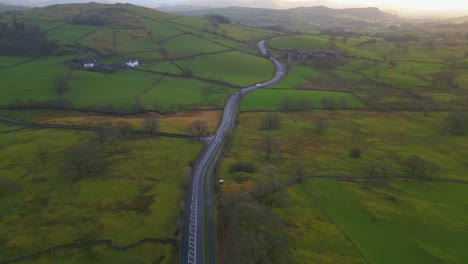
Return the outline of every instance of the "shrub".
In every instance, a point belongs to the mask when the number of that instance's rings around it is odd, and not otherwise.
[[[242,172],[253,173],[256,171],[255,167],[252,163],[243,161],[240,161],[230,166],[230,172]]]
[[[361,156],[361,150],[358,148],[353,148],[349,153],[351,157],[356,158],[357,158]]]

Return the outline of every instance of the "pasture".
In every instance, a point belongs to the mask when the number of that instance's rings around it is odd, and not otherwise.
[[[468,258],[467,252],[463,249],[467,242],[468,230],[465,224],[468,219],[464,209],[464,198],[468,188],[465,184],[444,183],[413,180],[372,180],[338,181],[330,179],[311,179],[300,185],[288,188],[287,196],[282,205],[274,209],[289,224],[288,233],[291,241],[290,251],[298,263],[365,263],[364,258],[371,263],[464,263]],[[355,248],[350,245],[351,241],[355,244]]]
[[[306,108],[308,109],[313,108],[324,108],[322,101],[325,99],[333,100],[335,103],[337,108],[365,108],[365,105],[350,93],[327,91],[297,90],[291,90],[289,89],[283,90],[263,88],[255,91],[246,95],[241,102],[241,110],[290,110]],[[288,103],[284,102],[289,99]]]
[[[194,159],[202,147],[201,143],[183,140],[153,137],[141,139],[129,139],[121,141],[117,145],[95,142],[105,158],[107,169],[100,174],[75,180],[65,177],[60,171],[63,161],[63,152],[66,147],[77,143],[95,140],[94,133],[81,131],[49,130],[26,129],[19,132],[2,134],[2,157],[0,191],[0,227],[1,241],[0,260],[4,260],[40,249],[58,244],[71,242],[75,239],[112,239],[116,245],[123,245],[135,242],[145,237],[174,237],[177,228],[175,224],[179,215],[178,206],[181,198],[183,178],[182,169]],[[59,252],[54,256],[49,256],[38,262],[54,261],[58,263],[72,263],[75,258],[81,259],[89,255],[97,259],[120,261],[119,257],[128,258],[134,253],[153,252],[139,257],[141,260],[166,255],[165,263],[172,263],[174,256],[170,246],[161,246],[157,244],[145,244],[127,252],[118,253],[105,247],[90,248],[83,251]],[[43,164],[36,152],[40,146],[47,146],[49,154]],[[105,257],[99,253],[107,253],[111,253]],[[78,253],[69,258],[72,253]]]
[[[274,165],[280,175],[286,178],[294,176],[293,165],[295,159],[303,159],[307,174],[339,174],[368,176],[370,168],[376,164],[382,164],[386,166],[387,174],[407,174],[404,160],[413,155],[418,156],[427,162],[434,164],[436,168],[430,176],[437,178],[467,180],[465,160],[468,156],[468,135],[462,136],[449,135],[445,130],[445,119],[448,113],[442,112],[432,113],[426,117],[422,113],[404,112],[385,113],[370,111],[313,111],[309,112],[300,112],[280,113],[281,127],[273,130],[265,130],[260,128],[260,122],[266,113],[241,113],[240,122],[230,148],[221,164],[219,177],[226,179],[226,184],[221,186],[223,193],[228,194],[248,190],[257,179],[262,179],[266,176],[261,171],[270,164]],[[269,160],[265,159],[257,147],[260,141],[265,135],[270,135],[279,141],[279,152]],[[257,169],[255,173],[247,173],[241,172],[231,173],[228,167],[240,161],[250,161]],[[322,116],[325,121],[323,127],[318,131],[315,119]],[[350,151],[354,148],[360,149],[361,155],[357,158],[351,156]]]
[[[195,58],[178,61],[176,63],[185,68],[191,69],[194,75],[212,79],[224,81],[239,86],[246,87],[267,80],[272,77],[274,71],[274,67],[270,61],[266,59],[248,54],[235,51],[217,54],[200,56]]]
[[[0,105],[4,106],[14,102],[17,100],[26,101],[32,100],[37,101],[47,101],[55,99],[55,94],[53,90],[53,83],[56,78],[65,76],[70,70],[62,63],[70,57],[48,57],[30,61],[13,67],[5,68],[0,68],[0,74],[2,81],[2,96],[0,96]],[[15,57],[10,63],[16,59]]]

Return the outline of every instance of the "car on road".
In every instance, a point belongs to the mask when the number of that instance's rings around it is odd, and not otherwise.
[[[260,84],[256,84],[256,87],[260,87],[263,86],[259,83]]]

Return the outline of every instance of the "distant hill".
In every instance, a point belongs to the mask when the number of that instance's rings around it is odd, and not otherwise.
[[[27,7],[11,5],[6,4],[2,3],[0,3],[0,13],[3,12],[7,11],[20,10],[24,10],[28,9]]]
[[[359,28],[380,26],[384,24],[398,20],[398,17],[373,7],[365,8],[334,9],[323,6],[318,6],[314,7],[302,7],[284,10],[256,8],[238,7],[219,8],[181,12],[176,12],[180,14],[196,16],[202,16],[213,13],[223,15],[229,17],[234,23],[252,26],[275,26],[280,25],[292,30],[297,29],[303,30],[308,28],[327,27]]]

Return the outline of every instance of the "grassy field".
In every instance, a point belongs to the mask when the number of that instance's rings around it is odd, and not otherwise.
[[[118,54],[127,53],[138,52],[159,50],[160,46],[153,42],[150,37],[145,30],[125,29],[116,29],[116,42]]]
[[[71,242],[74,236],[84,236],[88,239],[110,238],[118,245],[132,243],[144,237],[174,237],[183,180],[182,169],[195,158],[202,145],[196,142],[155,137],[151,138],[126,140],[122,143],[129,152],[111,152],[111,146],[98,144],[104,151],[108,168],[104,174],[75,181],[63,177],[58,171],[62,163],[63,149],[70,145],[94,139],[94,133],[54,130],[27,130],[2,135],[2,164],[0,171],[3,176],[0,183],[1,193],[0,207],[1,261],[9,258],[61,243]],[[164,263],[172,263],[174,258],[170,248],[149,244],[125,253],[100,254],[93,257],[102,261],[111,259],[118,263],[136,253],[154,252],[137,257],[143,262],[162,253],[168,255]],[[45,263],[51,258],[57,263],[74,263],[79,258],[112,251],[104,248],[91,249],[70,258],[70,252],[58,252],[57,256],[48,258],[39,263]],[[44,165],[40,162],[36,153],[38,147],[46,143],[50,148],[50,154]],[[180,148],[185,149],[181,155]]]
[[[327,98],[331,99],[337,102],[337,106],[341,101],[345,107],[350,107],[363,108],[366,106],[351,94],[340,92],[319,91],[301,90],[279,90],[264,88],[248,94],[244,97],[241,103],[241,110],[282,110],[282,103],[285,98],[292,100],[293,104],[292,108],[295,108],[302,101],[307,101],[308,107],[311,108],[323,108],[321,103],[322,99]]]
[[[151,87],[154,82],[159,79],[159,76],[150,74],[130,71],[111,73],[111,74],[86,71],[77,71],[73,73],[70,82],[70,91],[65,94],[64,98],[71,100],[76,107],[82,107],[86,108],[95,105],[107,105],[111,104],[117,107],[122,107],[127,109],[136,104],[136,97],[147,89]]]
[[[300,85],[309,83],[310,79],[315,78],[319,78],[322,74],[314,68],[301,65],[293,65],[288,68],[286,77],[279,82],[275,83],[273,87],[282,88],[294,88]]]
[[[112,115],[102,115],[90,113],[73,111],[45,110],[25,111],[1,110],[0,115],[2,116],[24,121],[56,124],[75,125],[98,126],[104,123],[108,123],[115,127],[125,122],[130,123],[134,129],[142,129],[144,121],[147,117],[152,116],[156,118],[160,121],[160,131],[165,132],[172,133],[187,134],[187,125],[196,120],[202,120],[207,122],[210,132],[215,131],[220,120],[222,112],[219,110],[186,111],[182,111],[175,113],[169,113],[162,115],[154,113],[131,115],[121,115],[117,117]],[[13,129],[28,129],[24,127],[0,123],[0,131],[9,131]]]
[[[169,53],[169,57],[174,58],[179,58],[193,55],[206,53],[224,51],[229,49],[227,48],[196,36],[190,35],[182,35],[169,40],[162,45],[167,49]]]
[[[102,27],[102,28],[80,40],[79,43],[84,46],[92,48],[98,51],[104,55],[113,55],[117,52],[114,48],[113,28],[109,27]]]
[[[156,38],[157,40],[162,41],[174,36],[178,35],[182,33],[182,31],[175,29],[163,24],[147,18],[141,19],[141,20],[146,29],[146,30],[150,31],[152,36]]]
[[[200,76],[217,80],[221,80],[233,84],[243,86],[248,86],[269,79],[274,72],[274,68],[271,62],[263,58],[235,51],[218,54],[201,56],[192,59],[177,61],[180,66],[191,69],[194,75]]]
[[[14,57],[4,56],[0,56],[0,68],[5,67],[9,67],[19,63],[24,62],[30,60],[30,58],[24,57]]]
[[[342,247],[337,242],[345,236],[330,223],[331,218],[336,223],[371,263],[464,263],[468,258],[467,252],[462,249],[467,242],[468,230],[465,223],[468,219],[464,208],[466,204],[464,197],[468,187],[463,184],[423,182],[413,180],[341,181],[322,179],[310,179],[302,186],[295,186],[288,190],[289,197],[284,206],[276,209],[287,221],[306,224],[291,227],[289,233],[292,241],[291,250],[299,263],[363,263],[361,262],[345,261],[339,256],[334,256],[333,252]],[[328,247],[323,242],[322,237],[304,235],[318,232],[336,235]],[[289,200],[303,202],[291,204]],[[327,228],[324,223],[328,223],[332,228]],[[317,209],[317,203],[322,209]],[[324,217],[323,212],[329,215]]]
[[[287,37],[280,37],[272,39],[268,41],[268,46],[274,49],[295,50],[322,50],[327,48],[328,39],[322,36],[289,36]]]
[[[335,174],[368,175],[368,169],[371,164],[382,163],[388,167],[389,174],[405,174],[405,168],[401,162],[410,156],[416,155],[429,162],[433,163],[439,167],[438,171],[434,172],[433,177],[466,180],[466,159],[468,155],[467,136],[454,136],[444,132],[444,120],[446,113],[431,113],[429,117],[424,117],[422,113],[398,112],[387,114],[369,111],[358,112],[354,111],[314,111],[310,112],[280,114],[282,124],[281,128],[270,131],[260,129],[260,121],[264,115],[263,113],[241,113],[240,118],[240,124],[236,133],[231,147],[221,165],[220,176],[226,179],[226,183],[222,188],[225,193],[244,191],[252,187],[255,180],[265,177],[261,171],[270,164],[274,164],[281,176],[290,177],[294,175],[292,168],[294,159],[303,158],[307,174]],[[267,161],[257,153],[256,147],[263,135],[269,135],[280,141],[281,154]],[[258,170],[254,173],[229,173],[229,167],[239,161],[251,161]],[[327,126],[319,134],[313,121],[316,116],[325,116]],[[352,148],[360,148],[362,155],[358,158],[352,158],[349,153]]]
[[[51,30],[47,32],[47,35],[49,39],[58,41],[58,43],[63,44],[75,44],[76,41],[97,29],[97,27],[88,25],[72,25],[68,24],[61,27]]]
[[[68,72],[67,68],[63,63],[69,57],[46,57],[9,68],[0,69],[0,74],[2,81],[2,96],[0,96],[0,105],[6,105],[13,102],[18,99],[18,100],[29,101],[27,100],[43,101],[56,99],[53,90],[53,83],[56,78],[65,76]],[[24,78],[25,74],[27,74],[28,78]]]
[[[179,78],[165,77],[157,83],[145,93],[141,95],[141,100],[146,109],[155,109],[155,103],[160,108],[162,112],[174,112],[181,111],[184,109],[202,109],[208,107],[222,108],[227,98],[233,91],[233,89],[216,84],[198,81],[193,79]]]

